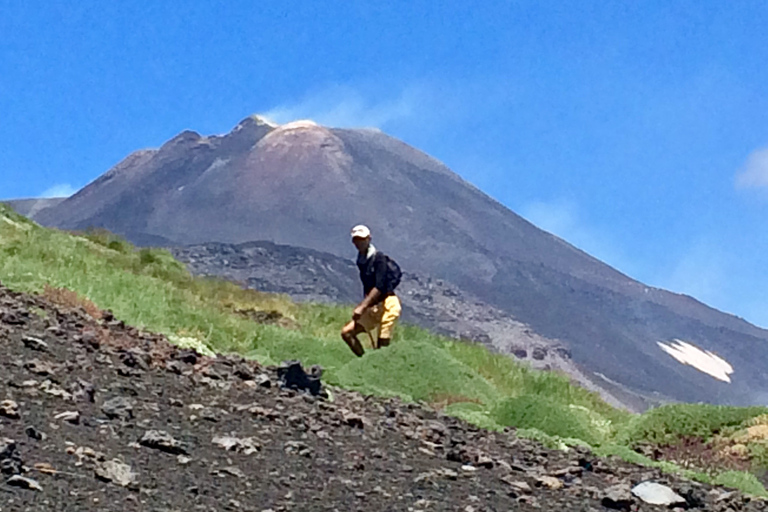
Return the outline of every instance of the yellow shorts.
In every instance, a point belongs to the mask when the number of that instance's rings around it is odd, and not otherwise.
[[[384,301],[366,310],[357,322],[360,325],[369,333],[373,336],[373,331],[378,329],[378,334],[375,339],[383,338],[386,339],[391,339],[394,327],[401,313],[401,305],[397,296],[393,295],[387,297]]]

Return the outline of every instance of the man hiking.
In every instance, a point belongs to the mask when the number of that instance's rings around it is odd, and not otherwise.
[[[401,273],[397,264],[390,258],[376,249],[371,242],[371,234],[369,228],[359,224],[352,229],[352,241],[358,251],[357,263],[364,292],[364,299],[353,311],[352,320],[343,327],[341,336],[355,354],[359,357],[363,356],[364,350],[357,336],[365,331],[368,335],[374,349],[389,346],[394,326],[401,313],[400,301],[394,292],[395,287],[399,284]],[[371,332],[378,329],[377,338],[375,342]]]

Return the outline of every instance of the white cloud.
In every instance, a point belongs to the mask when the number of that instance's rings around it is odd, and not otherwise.
[[[392,97],[372,99],[353,87],[338,85],[308,95],[295,104],[281,105],[264,112],[263,116],[275,122],[282,124],[301,119],[310,119],[320,124],[332,127],[362,127],[383,129],[387,124],[403,120],[416,115],[421,91],[417,86],[404,89]]]
[[[768,148],[764,148],[755,151],[749,155],[745,164],[739,173],[736,178],[736,186],[739,188],[755,188],[768,187]]]
[[[462,80],[417,79],[413,80],[369,80],[351,84],[337,84],[310,91],[302,98],[297,101],[276,106],[259,114],[270,120],[282,124],[301,119],[309,119],[326,126],[345,128],[377,128],[403,138],[416,133],[429,132],[434,140],[442,140],[441,134],[448,130],[452,131],[453,124],[475,119],[497,112],[499,108],[514,101],[518,94],[517,86],[497,77],[473,77]]]
[[[77,192],[76,188],[69,184],[57,184],[47,189],[38,196],[40,198],[49,198],[68,197],[72,195]]]

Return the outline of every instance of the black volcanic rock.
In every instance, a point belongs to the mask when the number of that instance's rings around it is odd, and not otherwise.
[[[412,510],[449,511],[588,511],[599,510],[605,497],[614,496],[617,484],[626,487],[648,481],[668,487],[701,511],[765,511],[765,500],[694,482],[650,468],[625,463],[613,457],[602,460],[585,448],[553,450],[516,436],[514,429],[491,433],[427,407],[392,398],[383,399],[334,388],[332,402],[275,386],[260,386],[251,380],[212,381],[212,368],[248,368],[248,373],[276,381],[280,370],[236,357],[197,357],[195,362],[183,362],[189,356],[162,337],[116,322],[99,321],[78,310],[63,311],[40,297],[14,293],[0,285],[0,344],[0,396],[24,404],[24,421],[0,418],[0,505],[3,511],[237,511],[298,510],[310,512],[333,510],[398,511]],[[29,348],[16,340],[48,330],[51,349],[40,355],[46,365],[70,361],[65,380],[91,381],[97,390],[109,389],[111,396],[135,403],[134,416],[104,423],[98,403],[77,403],[16,383],[35,381],[36,375],[15,361],[28,357]],[[142,375],[126,375],[113,363],[127,349],[150,362]],[[52,415],[76,405],[83,420],[80,425],[51,425]],[[51,427],[45,441],[29,438],[29,423]],[[649,512],[662,510],[629,495],[632,511]],[[104,342],[96,348],[81,342],[85,333],[99,331]],[[173,370],[170,361],[184,366],[184,376]],[[28,318],[25,324],[9,323],[8,318]]]
[[[251,117],[225,136],[205,137],[186,131],[157,149],[135,153],[69,199],[38,212],[37,222],[70,230],[104,226],[138,243],[186,245],[213,242],[233,244],[261,240],[313,249],[344,257],[353,256],[347,233],[352,225],[363,222],[371,227],[376,245],[394,256],[406,271],[443,279],[521,321],[543,337],[563,341],[576,363],[607,384],[620,383],[653,400],[666,399],[742,404],[763,403],[768,389],[768,375],[763,370],[768,357],[768,332],[737,318],[715,310],[693,299],[643,285],[554,236],[539,229],[466,182],[435,159],[377,130],[328,129],[306,121],[275,127],[257,117]],[[726,359],[735,369],[728,384],[672,359],[657,343],[679,339]]]

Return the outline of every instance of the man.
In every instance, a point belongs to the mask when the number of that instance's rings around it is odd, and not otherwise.
[[[400,275],[399,268],[386,255],[377,251],[371,242],[370,229],[363,225],[354,226],[351,234],[353,243],[358,251],[357,263],[364,291],[364,299],[353,311],[352,320],[343,327],[341,336],[355,354],[359,357],[363,356],[364,350],[357,336],[366,331],[370,338],[374,349],[389,346],[394,326],[401,313],[401,306],[398,298],[393,291],[399,282]],[[375,343],[371,331],[378,329],[377,341]]]

